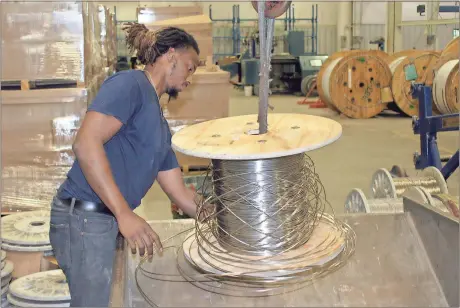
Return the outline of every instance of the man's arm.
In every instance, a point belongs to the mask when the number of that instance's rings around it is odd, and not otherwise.
[[[172,202],[173,202],[190,217],[196,218],[197,206],[196,201],[195,203],[196,193],[192,190],[187,188],[184,183],[182,175],[181,169],[176,167],[172,169],[159,172],[157,176],[157,180],[160,185],[162,189],[167,195]]]
[[[86,115],[76,137],[75,141],[73,145],[73,150],[79,162],[86,179],[91,187],[116,217],[120,217],[124,213],[131,210],[120,191],[114,180],[106,154],[103,145],[115,135],[121,127],[122,123],[114,117],[97,112],[89,111]]]
[[[104,145],[109,140],[119,131],[123,124],[127,123],[135,112],[137,101],[136,93],[138,93],[134,80],[115,75],[105,81],[88,110],[73,144],[73,150],[88,183],[102,201],[111,211],[117,219],[120,231],[128,242],[134,254],[139,247],[139,253],[143,256],[146,247],[149,255],[153,255],[153,243],[157,244],[159,250],[161,251],[161,242],[157,234],[151,229],[150,225],[132,211],[116,183],[113,176],[110,164],[105,152]]]

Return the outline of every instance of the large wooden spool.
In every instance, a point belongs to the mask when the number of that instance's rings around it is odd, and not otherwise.
[[[370,118],[378,114],[385,109],[387,103],[392,101],[390,85],[391,81],[391,72],[387,63],[387,54],[381,51],[373,50],[366,51],[354,50],[355,51],[340,52],[332,55],[323,65],[318,75],[317,82],[319,95],[326,104],[331,105],[340,112],[351,118]]]
[[[433,112],[437,114],[451,114],[460,112],[459,93],[459,58],[457,54],[451,53],[447,54],[443,54],[433,66],[429,78],[425,84],[432,85],[433,97]]]
[[[432,51],[417,51],[413,50],[413,51],[394,59],[389,65],[391,71],[393,76],[391,85],[394,101],[399,109],[405,114],[409,116],[413,116],[418,115],[419,111],[418,103],[418,99],[412,97],[411,88],[412,83],[424,83],[429,75],[434,64],[439,58],[439,53]],[[415,76],[407,76],[406,71],[411,71],[417,75]],[[411,77],[417,78],[415,79],[409,77]]]
[[[417,50],[411,49],[407,49],[409,50],[404,50],[396,52],[390,55],[388,55],[387,59],[387,63],[390,65],[393,61],[401,57],[408,56],[414,53],[415,52],[417,52]]]
[[[442,51],[442,55],[451,54],[455,54],[457,57],[457,59],[460,55],[460,37],[456,37],[448,43],[444,49]]]

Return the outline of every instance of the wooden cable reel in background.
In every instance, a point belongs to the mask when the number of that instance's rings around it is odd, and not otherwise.
[[[458,91],[459,89],[459,55],[452,53],[443,53],[436,63],[432,67],[429,75],[426,80],[426,85],[432,86],[433,96],[433,114],[448,114],[457,113],[460,111]]]
[[[389,65],[391,71],[393,76],[391,85],[394,101],[400,111],[409,116],[414,116],[419,114],[419,103],[417,98],[413,98],[411,88],[412,83],[424,83],[431,72],[431,68],[439,57],[439,53],[432,51],[414,51],[393,60]]]
[[[326,61],[318,74],[318,91],[321,99],[330,105],[332,105],[342,113],[351,118],[370,118],[375,116],[384,110],[387,104],[392,101],[390,85],[391,81],[391,72],[386,61],[388,56],[385,52],[374,50],[365,51],[355,50],[332,55],[330,60]]]
[[[456,37],[448,43],[444,49],[443,48],[441,56],[442,55],[449,54],[453,54],[457,56],[457,60],[459,58],[460,54],[460,37]]]

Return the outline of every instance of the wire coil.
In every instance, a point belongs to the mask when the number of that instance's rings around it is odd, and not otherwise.
[[[311,160],[306,159],[304,153],[287,157],[252,161],[233,161],[213,160],[212,185],[214,189],[214,200],[207,201],[216,205],[217,217],[216,225],[211,229],[221,245],[227,250],[244,254],[271,255],[290,249],[294,249],[307,242],[314,228],[324,209],[324,203],[321,199],[322,189],[318,183],[318,178],[313,169]]]
[[[216,210],[205,218],[203,222],[196,221],[194,227],[179,233],[164,241],[164,245],[175,252],[177,272],[164,273],[165,265],[152,263],[151,267],[147,269],[145,259],[141,261],[135,272],[137,286],[145,300],[152,306],[158,305],[150,299],[148,292],[144,291],[140,279],[152,279],[164,282],[187,282],[204,291],[231,297],[263,297],[284,294],[298,290],[310,284],[313,279],[321,277],[341,267],[354,251],[356,236],[353,230],[346,224],[325,213],[327,202],[324,188],[315,170],[312,160],[303,154],[280,158],[251,161],[230,161],[214,160],[201,189],[201,193],[208,196],[202,199],[198,206],[198,217],[205,209],[205,204],[215,204]],[[165,244],[170,241],[175,242],[170,245]]]
[[[447,185],[442,175],[439,170],[433,167],[428,167],[423,172],[423,177],[401,177],[393,178],[387,170],[383,168],[376,171],[372,177],[371,186],[372,197],[376,199],[379,198],[401,198],[404,193],[408,188],[415,187],[421,187],[427,190],[431,194],[448,193],[447,189]]]

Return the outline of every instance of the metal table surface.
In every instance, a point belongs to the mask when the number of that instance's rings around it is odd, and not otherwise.
[[[144,291],[155,304],[161,307],[244,307],[252,306],[271,307],[333,306],[372,307],[458,307],[459,230],[459,221],[443,213],[415,203],[410,200],[405,200],[405,213],[388,215],[367,214],[336,216],[353,228],[357,236],[356,250],[344,266],[337,271],[316,280],[310,285],[293,293],[263,298],[240,298],[217,295],[200,289],[187,282],[162,282],[140,275],[139,283]],[[115,262],[111,302],[111,307],[145,307],[150,306],[140,294],[133,275],[140,258],[132,256],[128,249],[121,245]],[[193,220],[171,220],[169,221],[150,221],[151,224],[162,240],[166,239],[193,226]],[[178,273],[173,250],[167,249],[162,257],[154,259],[156,269],[160,268],[167,273]],[[176,245],[182,241],[183,237],[178,237],[173,240]],[[147,262],[142,268],[150,269]]]

